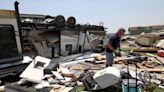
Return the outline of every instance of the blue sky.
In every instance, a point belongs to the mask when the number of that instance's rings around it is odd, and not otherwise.
[[[28,13],[37,14],[54,15],[52,16],[60,15],[64,15],[67,19],[67,17],[72,16],[76,17],[77,23],[83,24],[87,23],[99,25],[99,22],[103,22],[105,27],[109,28],[106,30],[110,33],[116,32],[118,28],[123,27],[127,29],[132,26],[138,26],[159,25],[163,25],[164,23],[164,0],[18,0],[19,2],[20,13]],[[14,9],[14,8],[13,4],[15,0],[0,0],[0,9]]]

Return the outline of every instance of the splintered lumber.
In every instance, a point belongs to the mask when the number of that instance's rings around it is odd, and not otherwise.
[[[147,68],[145,69],[138,69],[138,71],[142,71],[155,72],[164,72],[164,68],[157,68],[153,69]]]
[[[78,78],[73,74],[61,74],[65,77],[68,77],[74,80]]]
[[[157,52],[158,49],[157,48],[153,48],[143,47],[145,48],[142,47],[140,48],[135,48],[134,47],[133,52]]]
[[[159,61],[162,63],[160,64],[164,64],[164,58],[162,58],[156,55],[154,55],[150,53],[145,53],[149,56],[154,57]]]
[[[159,64],[161,64],[160,60],[159,62],[155,57],[148,57],[148,62],[155,62]]]
[[[31,40],[37,51],[39,55],[46,57],[51,57],[51,53],[49,52],[48,47],[46,43],[46,41],[41,41],[43,42],[39,41],[34,41],[32,38]]]
[[[150,68],[154,68],[156,66],[153,64],[145,64],[146,67]]]
[[[144,64],[141,63],[137,63],[137,67],[140,69],[145,69],[146,67],[142,65]]]
[[[142,65],[146,66],[148,68],[155,68],[156,64],[157,65],[155,62],[150,61],[146,61],[142,62]]]
[[[78,64],[80,65],[71,66],[70,69],[75,70],[81,70],[85,69],[86,65],[82,64]]]

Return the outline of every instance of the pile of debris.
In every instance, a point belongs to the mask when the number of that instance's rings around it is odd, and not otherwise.
[[[105,56],[100,54],[93,54],[88,57],[87,57],[88,55],[80,57],[74,59],[74,61],[69,62],[65,63],[61,61],[63,60],[67,60],[65,59],[59,60],[60,62],[57,62],[57,60],[49,59],[44,57],[38,56],[34,58],[36,59],[31,60],[31,62],[28,66],[22,73],[20,76],[21,80],[17,83],[6,85],[5,90],[6,91],[8,92],[12,90],[18,91],[24,91],[31,92],[32,89],[35,92],[39,90],[41,90],[44,92],[68,92],[71,90],[76,90],[75,88],[77,85],[78,81],[82,80],[85,77],[84,74],[89,72],[89,74],[95,73],[89,71],[91,69],[99,70],[103,68],[97,65],[92,65],[91,63],[85,64],[85,62],[93,62],[97,60],[102,60],[100,61],[105,60]],[[76,63],[79,64],[75,66],[71,66]],[[71,58],[67,59],[68,61]],[[60,67],[59,64],[59,63],[60,63]],[[106,61],[102,61],[104,62]],[[79,83],[78,85],[80,85]],[[71,67],[68,67],[69,66]],[[44,90],[46,91],[43,91]]]
[[[121,47],[124,48],[132,50],[135,52],[156,52],[160,49],[164,49],[163,46],[164,48],[163,44],[164,45],[163,43],[164,33],[163,31],[161,31],[154,33],[155,32],[147,33],[143,33],[139,35],[133,35],[135,36],[129,35],[127,35],[122,38],[122,43]]]
[[[32,60],[28,67],[24,70],[20,76],[21,80],[17,83],[12,84],[6,86],[5,89],[7,92],[10,90],[23,90],[29,92],[32,90],[35,92],[37,91],[46,92],[69,92],[78,90],[78,86],[83,86],[85,91],[94,90],[107,90],[107,89],[112,86],[117,88],[115,89],[125,90],[122,92],[129,89],[126,87],[131,87],[135,89],[135,88],[141,92],[141,88],[142,90],[146,84],[150,83],[150,82],[155,84],[162,88],[163,86],[164,88],[164,75],[163,77],[164,70],[163,66],[164,64],[164,58],[148,53],[147,52],[147,56],[142,56],[139,54],[130,52],[127,56],[117,57],[114,59],[114,63],[113,67],[111,67],[105,68],[106,56],[102,53],[96,53],[90,52],[92,53],[87,53],[83,55],[82,54],[72,58],[73,59],[50,59],[39,56]]]
[[[138,46],[135,42],[135,36],[134,36],[127,35],[123,37],[122,40],[121,47],[124,48],[138,47]]]

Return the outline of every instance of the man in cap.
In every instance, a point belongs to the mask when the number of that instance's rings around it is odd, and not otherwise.
[[[117,33],[114,34],[109,40],[106,46],[106,50],[105,51],[107,62],[106,63],[106,67],[111,66],[113,65],[114,57],[113,53],[115,53],[116,56],[120,56],[120,41],[121,37],[125,34],[125,29],[124,28],[120,28],[117,32]]]

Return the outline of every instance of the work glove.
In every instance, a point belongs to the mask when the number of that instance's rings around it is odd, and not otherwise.
[[[115,55],[120,57],[121,55],[121,49],[119,48],[117,48],[114,53],[115,53]]]

